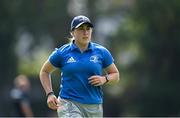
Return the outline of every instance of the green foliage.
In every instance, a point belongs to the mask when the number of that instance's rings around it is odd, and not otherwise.
[[[139,54],[135,61],[127,68],[122,68],[122,72],[128,71],[123,75],[123,79],[129,79],[129,81],[134,81],[133,85],[129,86],[124,93],[124,99],[129,99],[130,103],[125,102],[125,106],[127,107],[126,111],[128,115],[141,116],[178,116],[180,107],[177,107],[180,103],[177,99],[180,99],[180,95],[176,94],[176,89],[178,89],[180,76],[178,71],[180,56],[180,40],[179,42],[180,34],[177,32],[180,32],[180,17],[179,13],[180,9],[180,1],[176,0],[169,1],[167,0],[138,0],[135,5],[134,9],[130,13],[129,15],[120,27],[119,30],[114,38],[119,37],[120,41],[114,40],[113,44],[120,48],[121,46],[127,50],[129,49],[129,45],[133,44],[136,45],[138,44]],[[137,113],[131,112],[133,106],[135,112]],[[133,92],[137,94],[129,95]],[[123,83],[129,85],[129,83]],[[176,95],[176,98],[172,97]],[[127,76],[132,75],[129,77]]]

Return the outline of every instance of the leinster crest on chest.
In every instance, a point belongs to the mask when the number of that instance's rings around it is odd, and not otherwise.
[[[90,57],[90,61],[96,63],[97,63],[99,59],[97,55],[94,55]]]

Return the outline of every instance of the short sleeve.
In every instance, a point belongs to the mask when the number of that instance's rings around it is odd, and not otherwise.
[[[112,64],[114,60],[110,52],[105,48],[104,47],[103,54],[103,59],[104,57],[103,62],[103,68],[105,68]]]
[[[51,64],[56,67],[61,67],[61,62],[60,64],[61,60],[60,62],[61,58],[61,56],[60,52],[56,47],[55,49],[51,54],[49,57],[49,59],[48,59]]]

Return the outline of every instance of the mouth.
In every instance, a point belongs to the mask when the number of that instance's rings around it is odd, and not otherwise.
[[[88,39],[88,37],[83,37],[83,39]]]

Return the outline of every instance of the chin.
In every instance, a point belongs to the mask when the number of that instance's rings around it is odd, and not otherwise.
[[[84,43],[85,42],[89,42],[90,40],[87,38],[83,38]]]

